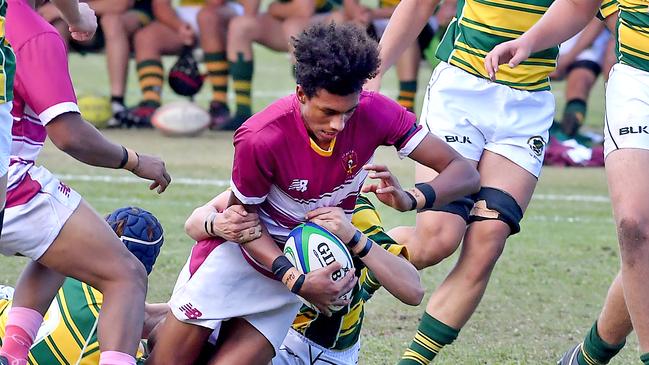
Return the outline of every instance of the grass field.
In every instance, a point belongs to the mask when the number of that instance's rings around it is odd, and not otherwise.
[[[492,277],[490,285],[480,307],[453,345],[443,350],[435,364],[551,364],[568,347],[581,340],[597,316],[608,286],[618,268],[617,247],[603,169],[569,169],[549,168],[544,170],[534,198],[523,222],[523,231],[511,239]],[[194,139],[166,139],[154,131],[121,130],[104,133],[111,139],[136,149],[163,156],[175,181],[161,197],[146,190],[146,185],[124,171],[105,170],[82,165],[48,145],[41,156],[41,162],[77,190],[102,214],[124,205],[139,205],[151,211],[160,219],[166,230],[165,246],[150,280],[149,301],[163,301],[168,298],[178,272],[186,258],[192,243],[184,234],[182,228],[185,219],[197,205],[201,205],[226,187],[232,162],[231,133],[208,132]],[[418,307],[405,307],[382,291],[368,304],[360,364],[394,364],[412,338],[427,299]],[[255,108],[260,108],[277,97],[292,91],[294,87],[285,56],[258,49],[254,84]],[[107,93],[108,89],[103,59],[97,56],[80,57],[72,55],[71,67],[78,93]],[[387,163],[407,186],[413,183],[413,162],[399,160],[392,149],[381,149],[377,155],[377,161]],[[440,264],[421,272],[427,294],[431,292],[451,268],[457,257],[453,256]],[[414,214],[400,214],[379,205],[386,228],[414,223]],[[13,284],[24,260],[4,258],[0,271],[0,282]],[[601,124],[603,108],[602,85],[593,93],[589,125],[594,128]],[[612,365],[638,363],[637,343],[633,338]],[[388,94],[395,95],[396,86],[395,75],[389,74],[383,86]],[[132,79],[127,100],[135,104],[140,93]],[[431,71],[423,69],[420,79],[420,99]],[[206,106],[210,92],[205,88],[196,100]],[[560,106],[562,85],[558,84],[555,89]],[[165,90],[165,100],[172,100],[171,93]]]

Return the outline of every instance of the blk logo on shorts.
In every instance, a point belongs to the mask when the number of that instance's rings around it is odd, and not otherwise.
[[[291,190],[295,190],[300,192],[304,192],[307,190],[308,180],[300,179],[294,179],[288,188],[289,192]]]
[[[542,156],[544,148],[546,144],[545,140],[540,136],[533,136],[528,139],[528,144],[533,153],[538,157]]]
[[[460,136],[449,135],[445,136],[445,141],[448,143],[467,143],[472,144],[468,136]]]
[[[191,303],[187,303],[179,308],[188,319],[197,319],[201,317],[202,316],[202,312],[195,308],[193,306]]]
[[[649,134],[648,127],[647,125],[642,126],[638,125],[637,127],[635,126],[626,127],[620,128],[619,133],[619,135],[634,134]]]

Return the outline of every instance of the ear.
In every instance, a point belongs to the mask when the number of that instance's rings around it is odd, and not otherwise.
[[[307,97],[305,93],[303,88],[298,84],[296,87],[296,93],[297,97],[301,104],[305,104],[307,99]]]

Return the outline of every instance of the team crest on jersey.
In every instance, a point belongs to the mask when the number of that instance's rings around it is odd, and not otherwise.
[[[343,166],[347,174],[348,175],[352,175],[354,169],[357,165],[357,156],[356,152],[352,150],[344,154],[343,153],[342,160]]]
[[[546,144],[545,140],[540,136],[534,136],[530,138],[529,138],[527,142],[530,148],[535,155],[539,157],[543,154],[543,151]]]
[[[308,186],[308,180],[302,179],[294,179],[288,188],[288,191],[293,190],[301,192],[305,192],[307,190]]]

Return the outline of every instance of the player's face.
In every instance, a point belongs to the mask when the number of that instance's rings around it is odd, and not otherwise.
[[[297,91],[297,95],[301,105],[301,113],[307,129],[311,137],[320,147],[327,148],[336,136],[339,133],[344,129],[346,121],[350,118],[358,105],[359,99],[359,92],[343,96],[332,94],[323,89],[319,90],[312,98],[307,97],[302,88],[298,84]]]

